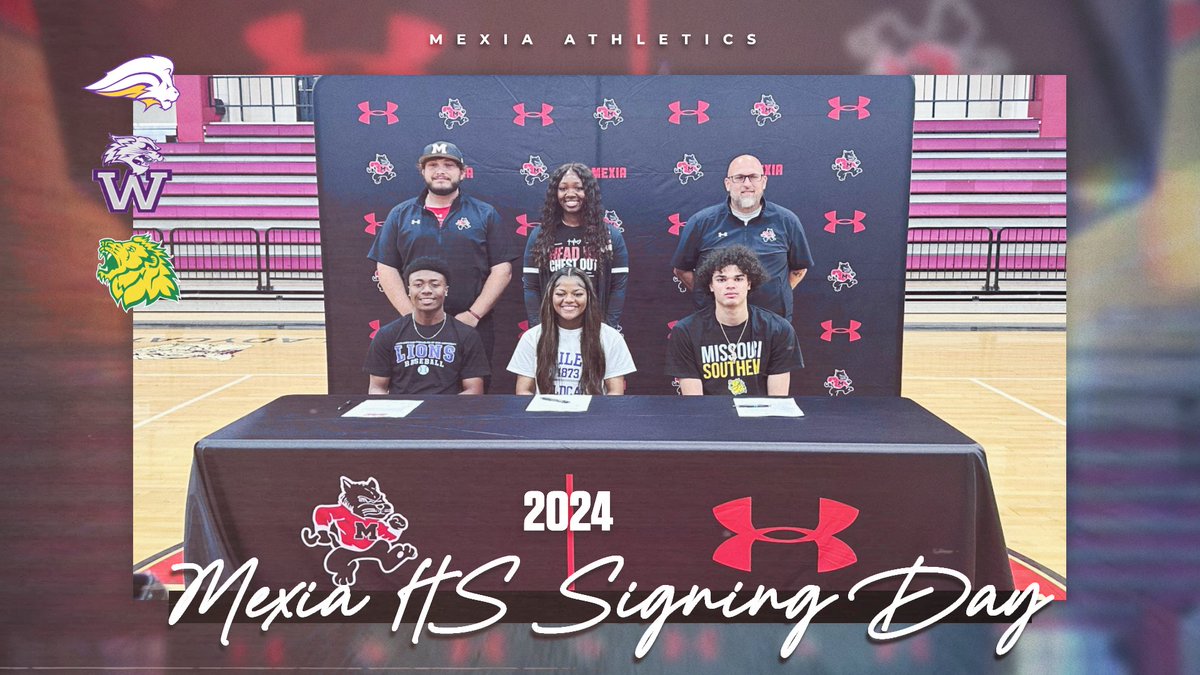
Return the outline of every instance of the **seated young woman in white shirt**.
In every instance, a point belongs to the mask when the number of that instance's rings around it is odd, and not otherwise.
[[[541,322],[523,334],[506,369],[517,375],[516,394],[570,394],[615,395],[623,394],[625,389],[624,376],[637,370],[621,333],[603,322],[604,317],[592,283],[584,273],[575,267],[565,267],[555,272],[548,280],[540,309]],[[542,330],[553,326],[556,330]]]

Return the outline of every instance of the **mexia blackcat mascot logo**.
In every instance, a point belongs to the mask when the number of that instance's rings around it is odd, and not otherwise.
[[[320,505],[313,509],[313,526],[302,528],[301,539],[305,545],[311,547],[329,547],[323,566],[336,586],[350,586],[354,584],[360,563],[373,562],[385,573],[393,572],[407,561],[417,557],[417,549],[412,545],[398,540],[408,525],[407,520],[395,510],[373,476],[361,482],[341,476],[341,491],[336,504]]]

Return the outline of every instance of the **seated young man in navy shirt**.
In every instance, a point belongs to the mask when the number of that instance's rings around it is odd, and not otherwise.
[[[682,319],[674,327],[670,336],[666,361],[666,375],[679,378],[680,392],[685,395],[713,395],[786,396],[789,391],[791,371],[803,367],[801,351],[792,326],[777,313],[748,304],[749,292],[767,279],[767,274],[755,254],[744,246],[732,246],[716,250],[704,260],[695,275],[696,286],[714,296],[714,304]]]
[[[423,256],[412,261],[404,269],[404,281],[413,312],[379,328],[370,345],[364,367],[369,376],[369,394],[483,394],[484,378],[491,372],[480,337],[473,328],[445,312],[444,305],[449,289],[450,274],[445,261]]]

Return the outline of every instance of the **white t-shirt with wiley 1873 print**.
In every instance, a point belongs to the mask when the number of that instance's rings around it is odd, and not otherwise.
[[[791,325],[775,313],[750,305],[748,323],[721,328],[711,308],[701,310],[679,321],[672,331],[668,345],[665,372],[670,377],[701,379],[704,395],[730,395],[767,396],[767,376],[785,373],[803,367],[800,347]]]
[[[583,362],[581,351],[581,341],[582,329],[568,329],[558,328],[558,360],[554,381],[554,392],[545,392],[538,390],[538,394],[559,394],[563,395],[582,394],[581,382]],[[636,368],[623,337],[618,331],[606,324],[602,324],[600,337],[605,359],[604,380],[636,372]],[[510,372],[537,380],[537,346],[543,326],[539,325],[531,328],[522,335],[507,368]]]

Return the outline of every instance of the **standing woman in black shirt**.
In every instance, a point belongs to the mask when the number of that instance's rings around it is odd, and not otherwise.
[[[524,296],[527,318],[531,327],[538,324],[544,289],[551,274],[565,267],[574,267],[584,272],[595,286],[605,324],[618,328],[624,303],[628,272],[628,254],[620,228],[604,223],[603,210],[598,182],[589,167],[580,163],[567,163],[557,168],[550,177],[540,225],[530,233],[524,255],[523,274]]]

